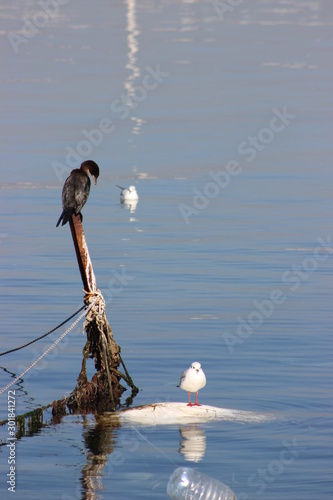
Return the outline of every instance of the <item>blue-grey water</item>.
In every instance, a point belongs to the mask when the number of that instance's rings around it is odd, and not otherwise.
[[[61,188],[68,173],[85,159],[92,158],[100,165],[101,175],[83,211],[83,224],[98,284],[107,302],[107,316],[129,371],[140,391],[133,404],[137,405],[160,401],[186,401],[187,394],[176,387],[181,371],[195,360],[202,362],[208,385],[198,394],[201,403],[271,415],[271,420],[262,422],[223,421],[195,426],[115,427],[102,416],[66,416],[57,426],[46,411],[40,433],[16,441],[15,499],[165,498],[169,476],[180,465],[194,468],[228,485],[240,499],[332,499],[332,255],[332,89],[333,7],[331,1],[269,0],[220,1],[190,0],[65,1],[3,0],[0,11],[2,124],[1,129],[1,352],[32,340],[60,323],[82,305],[83,292],[69,227],[54,227],[61,212]],[[75,388],[85,341],[81,323],[15,386],[16,414],[21,414],[59,398]],[[32,363],[66,329],[66,325],[45,340],[0,359],[0,390]],[[118,185],[136,184],[140,200],[132,212],[120,205]],[[0,498],[11,498],[8,490],[9,448],[0,446]],[[8,390],[0,396],[1,420],[7,417]],[[194,461],[188,432],[200,445]],[[7,444],[8,426],[1,426],[1,439]]]

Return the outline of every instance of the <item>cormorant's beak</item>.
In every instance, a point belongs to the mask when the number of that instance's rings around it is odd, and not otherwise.
[[[97,177],[93,175],[92,177],[93,177],[95,184],[96,186],[97,182]]]

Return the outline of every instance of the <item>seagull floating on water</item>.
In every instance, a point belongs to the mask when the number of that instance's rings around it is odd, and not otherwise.
[[[201,406],[197,401],[197,394],[199,390],[203,388],[206,384],[206,377],[203,371],[199,362],[193,362],[189,368],[182,373],[178,387],[188,392],[189,396],[189,402],[187,406]],[[196,396],[195,397],[195,403],[191,403],[190,398],[190,392],[195,392]]]
[[[135,186],[132,185],[127,188],[121,187],[123,186],[116,185],[117,187],[121,189],[120,198],[121,202],[128,201],[137,201],[139,197],[138,196]]]

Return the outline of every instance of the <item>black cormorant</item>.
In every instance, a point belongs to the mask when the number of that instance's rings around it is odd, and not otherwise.
[[[69,220],[72,214],[81,215],[81,221],[82,217],[81,210],[85,204],[88,198],[91,184],[89,174],[94,178],[95,184],[97,183],[97,179],[99,175],[99,167],[93,160],[87,160],[82,163],[80,169],[74,169],[65,181],[62,192],[62,201],[63,211],[56,225],[58,227],[62,219],[62,225],[65,225]]]

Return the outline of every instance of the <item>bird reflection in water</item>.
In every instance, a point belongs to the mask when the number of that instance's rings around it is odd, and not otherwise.
[[[122,206],[130,211],[131,214],[134,214],[136,210],[138,202],[138,200],[134,200],[130,201],[124,201],[122,202]],[[135,219],[134,220],[135,222]]]
[[[206,441],[205,430],[197,428],[197,424],[189,424],[188,426],[179,428],[179,432],[182,438],[180,445],[179,452],[187,461],[191,461],[197,463],[204,458],[206,447]]]

